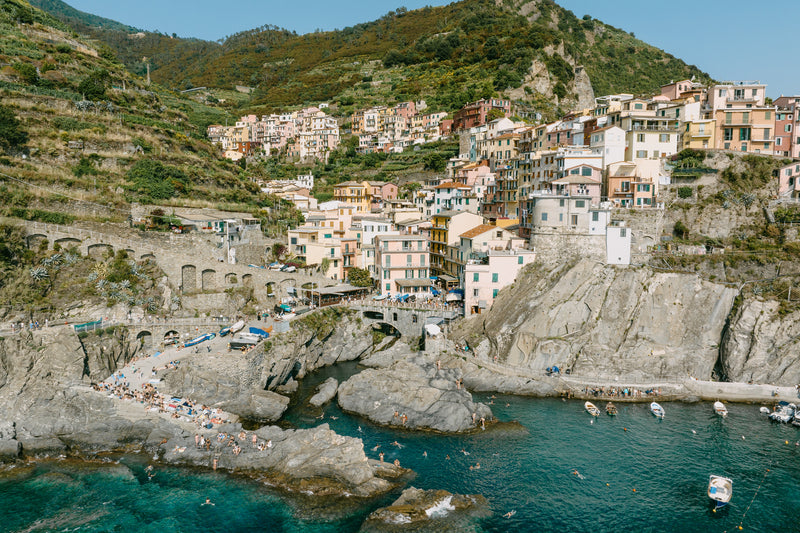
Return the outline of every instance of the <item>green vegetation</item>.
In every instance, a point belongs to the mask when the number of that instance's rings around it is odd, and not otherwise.
[[[129,38],[130,28],[120,28],[76,11],[55,0],[35,0],[40,5],[80,31],[108,45],[131,71],[142,76],[149,62],[154,80],[178,90],[199,86],[225,88],[241,85],[255,88],[251,105],[264,112],[321,101],[335,101],[332,111],[344,116],[357,107],[425,98],[433,110],[454,110],[475,99],[494,96],[508,89],[520,87],[534,59],[543,62],[550,73],[556,97],[569,97],[575,75],[573,65],[583,65],[590,77],[596,94],[656,92],[662,83],[695,75],[700,80],[709,79],[704,73],[618,29],[592,19],[580,19],[551,0],[540,0],[532,12],[523,16],[517,1],[466,0],[448,5],[410,11],[399,7],[377,20],[330,32],[316,32],[299,36],[287,30],[269,25],[234,34],[218,44],[148,32],[137,38]],[[524,98],[538,107],[548,108],[547,99],[529,90]]]
[[[19,121],[12,110],[4,106],[0,105],[0,147],[4,150],[13,149],[25,144],[28,140],[28,135],[23,129]]]
[[[693,195],[693,191],[692,187],[686,186],[682,186],[677,189],[678,194],[678,197],[682,199],[691,198]]]
[[[165,165],[158,161],[143,159],[136,162],[129,171],[127,177],[132,184],[129,190],[138,197],[148,201],[169,199],[177,194],[184,195],[188,192],[189,184],[187,176],[177,168]]]
[[[352,285],[358,287],[371,287],[375,285],[372,279],[368,270],[359,268],[353,268],[348,271],[347,281]]]

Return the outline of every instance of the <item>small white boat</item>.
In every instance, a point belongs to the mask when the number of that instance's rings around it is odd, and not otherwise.
[[[760,407],[760,413],[765,415],[769,415],[770,413],[770,409],[764,406]]]
[[[236,333],[237,333],[244,328],[245,324],[245,323],[242,319],[234,324],[230,327],[230,332],[235,334]]]
[[[584,406],[587,412],[593,416],[596,417],[600,415],[600,410],[592,403],[588,401],[586,402],[585,402]]]
[[[732,480],[726,477],[710,475],[708,489],[708,495],[711,500],[715,502],[715,509],[716,509],[726,506],[729,502],[732,496]]]
[[[663,419],[665,412],[662,406],[661,406],[656,402],[652,402],[650,405],[650,410],[653,415],[660,419]]]
[[[726,417],[728,413],[727,409],[723,403],[719,401],[716,401],[713,406],[714,408],[715,413],[723,417]]]

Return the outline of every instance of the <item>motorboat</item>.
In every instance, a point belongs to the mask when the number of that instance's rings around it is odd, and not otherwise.
[[[231,333],[231,328],[229,327],[225,327],[220,330],[218,334],[219,334],[220,337],[224,337]]]
[[[665,412],[664,408],[659,404],[656,402],[652,402],[650,405],[650,410],[653,415],[660,419],[664,419]]]
[[[793,420],[797,409],[795,404],[781,401],[769,415],[772,420],[783,423],[787,423]]]
[[[245,326],[245,321],[241,320],[233,324],[230,328],[230,332],[235,334],[242,330]]]
[[[216,335],[215,333],[206,333],[206,334],[196,337],[184,343],[184,347],[189,347],[194,346],[203,342],[213,339]]]
[[[726,417],[728,413],[727,409],[723,403],[719,401],[715,401],[713,405],[715,413],[723,417]]]
[[[764,406],[761,406],[759,410],[761,414],[768,415],[771,413],[770,409]]]
[[[715,502],[715,510],[724,507],[729,503],[732,496],[732,480],[726,477],[713,475],[710,475],[708,489],[708,497]]]
[[[600,414],[600,410],[592,403],[588,401],[586,401],[584,405],[585,408],[588,413],[595,417],[599,416]]]
[[[617,408],[612,402],[608,402],[605,407],[605,410],[608,416],[616,416],[618,412]]]

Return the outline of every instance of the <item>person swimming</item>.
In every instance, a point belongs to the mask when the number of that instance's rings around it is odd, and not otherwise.
[[[516,513],[516,511],[515,510],[511,510],[503,515],[503,517],[508,518],[509,518],[515,515]]]
[[[202,504],[203,506],[208,505],[214,506],[215,504],[212,502],[211,502],[210,498],[206,498],[205,502]]]

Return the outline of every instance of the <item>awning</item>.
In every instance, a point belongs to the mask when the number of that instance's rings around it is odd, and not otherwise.
[[[432,282],[428,279],[399,279],[394,282],[400,287],[432,287]]]
[[[438,325],[432,324],[428,324],[426,325],[425,326],[425,330],[428,335],[432,336],[436,336],[440,334],[441,334],[441,330]]]
[[[438,278],[446,282],[455,282],[459,280],[455,277],[445,274],[441,274]]]

